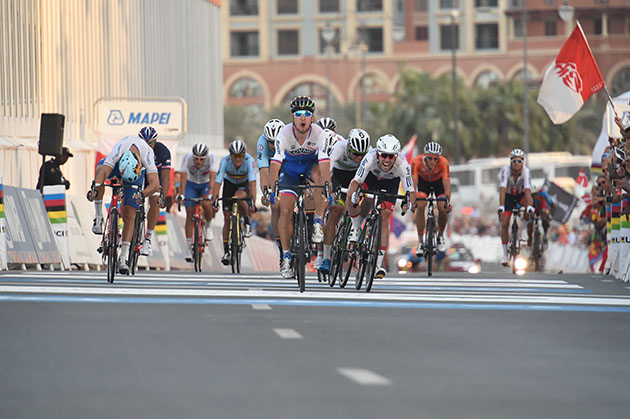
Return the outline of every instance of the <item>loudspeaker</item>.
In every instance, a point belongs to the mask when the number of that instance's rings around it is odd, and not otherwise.
[[[58,156],[62,153],[65,116],[61,114],[56,114],[42,113],[41,118],[39,140],[39,154],[44,155]]]

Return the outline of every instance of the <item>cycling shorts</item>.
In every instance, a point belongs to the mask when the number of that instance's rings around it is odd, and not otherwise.
[[[124,186],[125,186],[123,190],[123,204],[138,209],[139,206],[134,198],[135,192],[142,190],[142,185],[144,184],[145,176],[145,171],[146,170],[142,169],[141,174],[137,181],[132,183],[122,181]],[[113,169],[111,173],[106,179],[110,180],[115,177],[122,180],[122,176],[120,172],[117,163]],[[103,164],[105,160],[105,157],[98,162],[97,167]],[[132,186],[138,186],[138,189],[130,187]]]
[[[419,176],[418,179],[418,197],[425,198],[429,196],[433,192],[437,198],[445,196],[445,192],[443,183],[442,178],[435,181],[430,182],[425,180]]]
[[[288,187],[284,185],[300,185],[299,177],[295,177],[290,174],[285,169],[285,162],[281,167],[279,175],[278,182],[280,188],[279,192],[280,196],[287,194],[294,195],[297,199],[298,193],[298,189],[293,187]],[[311,173],[314,167],[318,162],[317,155],[314,155],[312,159],[310,159],[305,167],[303,172],[306,177],[310,179]]]
[[[372,173],[370,172],[365,179],[363,184],[363,188],[368,190],[379,191],[384,190],[390,194],[397,194],[400,182],[400,178],[386,179],[380,179]],[[383,207],[389,210],[393,210],[396,202],[396,197],[388,197],[383,199]]]
[[[192,182],[190,181],[186,181],[185,195],[184,193],[185,198],[197,198],[209,195],[210,193],[209,186],[209,182],[199,183]],[[194,202],[189,200],[185,200],[184,204],[186,208],[192,207],[196,206]]]
[[[511,216],[512,212],[516,210],[524,205],[524,201],[525,193],[521,191],[521,193],[514,195],[506,193],[505,196],[504,207],[505,209],[504,214],[507,216]]]
[[[226,179],[225,178],[223,183],[222,202],[222,207],[224,212],[231,212],[232,208],[232,202],[226,199],[233,197],[238,190],[244,190],[249,198],[250,194],[249,187],[249,182],[245,182],[238,184],[233,183]]]
[[[334,167],[331,179],[333,187],[333,191],[335,191],[339,188],[348,188],[351,182],[355,175],[356,170],[343,170],[335,168]],[[346,198],[346,193],[341,193],[340,191],[337,202],[339,205],[343,205]]]

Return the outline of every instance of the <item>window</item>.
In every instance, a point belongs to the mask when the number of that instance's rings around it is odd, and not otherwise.
[[[602,35],[603,30],[602,29],[602,17],[600,16],[593,18],[594,26],[594,30],[593,34],[596,35]]]
[[[440,25],[440,49],[444,50],[459,49],[459,25]]]
[[[254,31],[249,32],[232,32],[230,35],[230,49],[231,57],[237,57],[258,56],[259,54],[258,32]]]
[[[523,36],[523,28],[522,21],[520,18],[516,18],[513,20],[514,24],[514,38],[522,38]]]
[[[476,26],[476,36],[475,41],[476,49],[494,49],[498,48],[498,24],[480,24]]]
[[[625,68],[620,71],[614,76],[612,84],[612,88],[610,92],[613,97],[621,94],[629,90],[630,90],[630,68]]]
[[[340,29],[336,28],[334,30],[334,39],[330,42],[331,52],[338,54],[340,51]],[[326,50],[327,44],[322,34],[324,29],[320,29],[319,33],[320,43],[320,53],[324,56],[327,52]]]
[[[415,39],[420,41],[424,41],[428,40],[428,27],[426,26],[419,26],[415,27]]]
[[[359,84],[359,88],[363,87],[363,92],[366,94],[382,94],[387,93],[387,87],[386,82],[376,75],[372,74],[366,74],[362,79],[362,84]]]
[[[499,180],[499,174],[501,170],[501,168],[489,168],[487,169],[483,169],[482,172],[482,184],[496,184]]]
[[[544,22],[545,32],[545,36],[556,36],[557,34],[557,28],[556,21],[554,20],[548,20]]]
[[[258,82],[253,79],[246,77],[244,77],[239,79],[235,82],[230,89],[229,93],[230,97],[238,98],[247,97],[263,97],[263,90],[261,86]]]
[[[359,35],[363,41],[367,44],[368,48],[368,52],[383,52],[383,32],[382,28],[378,27],[379,28],[359,28]]]
[[[485,71],[478,76],[475,82],[475,87],[485,89],[496,85],[500,81],[500,77],[495,72],[487,70],[489,71]]]
[[[297,14],[298,11],[297,0],[277,0],[277,14]]]
[[[415,0],[415,10],[418,11],[428,11],[428,0]]]
[[[258,0],[230,0],[230,16],[245,16],[258,15]]]
[[[544,3],[545,5],[552,6],[556,5],[556,0],[545,0]]]
[[[459,1],[457,0],[440,0],[440,9],[458,9],[459,7]]]
[[[362,12],[382,11],[382,0],[358,0],[357,7],[357,11]]]
[[[299,41],[298,32],[297,30],[278,30],[278,55],[297,55],[299,51],[298,45]]]
[[[338,13],[339,11],[339,0],[319,0],[319,12],[322,13]]]
[[[498,7],[498,0],[475,0],[475,8],[490,7],[494,8]]]

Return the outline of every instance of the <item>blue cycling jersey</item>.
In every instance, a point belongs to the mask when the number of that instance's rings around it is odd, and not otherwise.
[[[156,142],[153,148],[155,156],[155,160],[156,166],[158,170],[163,169],[170,169],[171,165],[171,154],[169,149],[164,144],[160,142]]]
[[[220,184],[226,179],[235,184],[239,184],[250,181],[256,181],[256,175],[254,159],[250,154],[246,153],[242,163],[240,167],[236,168],[233,163],[230,155],[226,156],[221,160],[219,169],[216,178],[216,182]]]
[[[261,135],[257,143],[257,162],[259,170],[263,168],[270,168],[270,159],[273,157],[274,153],[269,147],[269,143],[264,135]]]

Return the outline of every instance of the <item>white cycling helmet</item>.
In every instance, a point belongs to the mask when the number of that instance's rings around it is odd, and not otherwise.
[[[332,131],[336,131],[337,126],[336,122],[333,118],[327,117],[323,117],[317,121],[317,125],[324,129],[328,129]]]
[[[278,119],[271,119],[266,123],[264,127],[263,134],[267,141],[273,142],[280,131],[285,125],[284,122]]]
[[[378,139],[376,144],[376,148],[379,153],[392,154],[398,155],[401,149],[400,141],[394,136],[390,134],[386,134]]]
[[[206,144],[202,143],[197,143],[199,144],[194,145],[192,151],[194,156],[200,157],[204,157],[207,156],[208,152],[208,147]]]
[[[525,158],[525,154],[523,150],[517,148],[517,149],[512,150],[512,151],[510,154],[510,159],[516,157]]]
[[[325,139],[326,149],[330,154],[330,151],[338,141],[338,137],[334,131],[328,129],[324,129],[323,132],[324,137]]]
[[[424,153],[426,154],[433,155],[438,155],[438,156],[442,155],[442,148],[439,143],[435,142],[430,142],[425,145],[424,149]]]
[[[229,149],[229,153],[237,155],[245,153],[246,149],[245,143],[243,141],[236,139],[238,140],[233,140],[230,144]]]
[[[348,145],[351,150],[359,154],[364,154],[369,151],[370,143],[370,137],[368,133],[362,129],[354,128],[349,132],[348,139]]]

